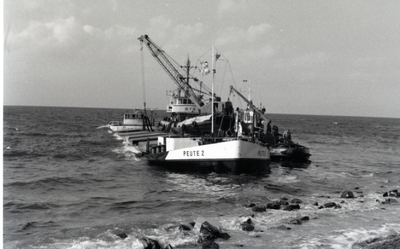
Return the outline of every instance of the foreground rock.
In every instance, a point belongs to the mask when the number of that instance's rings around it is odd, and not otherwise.
[[[252,221],[250,218],[248,219],[240,225],[241,229],[244,231],[253,231],[255,228],[253,224],[252,225]]]
[[[370,239],[366,241],[357,243],[352,246],[352,248],[357,249],[395,249],[400,248],[400,235],[393,235],[383,238],[376,238]]]
[[[341,198],[355,198],[355,197],[352,191],[347,191],[349,190],[345,191],[341,194]]]
[[[210,224],[209,222],[205,221],[201,226],[200,230],[202,241],[209,240],[214,240],[220,238],[226,240],[230,238],[230,236],[228,233],[224,233],[222,232],[216,227]]]
[[[392,190],[384,193],[383,196],[384,197],[400,197],[400,192],[396,189],[397,190]]]
[[[341,207],[340,205],[335,203],[336,202],[331,202],[324,204],[325,205],[319,207],[319,209],[326,208],[335,208],[333,209],[341,208]]]
[[[153,239],[151,239],[147,237],[142,237],[144,238],[140,238],[139,240],[142,244],[144,248],[145,249],[162,249],[162,248],[159,243],[159,242]]]

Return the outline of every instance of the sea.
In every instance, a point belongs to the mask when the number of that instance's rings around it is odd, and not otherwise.
[[[400,198],[393,194],[400,190],[400,119],[390,118],[268,114],[274,125],[278,125],[280,132],[290,128],[293,141],[309,148],[312,155],[308,163],[270,162],[271,171],[262,174],[234,175],[213,173],[209,174],[172,172],[162,168],[148,165],[145,158],[140,156],[136,147],[125,144],[121,137],[108,131],[105,124],[113,120],[122,120],[123,113],[130,110],[121,109],[3,106],[3,248],[16,248],[60,249],[69,248],[144,248],[140,239],[145,237],[157,240],[162,247],[169,245],[173,248],[202,248],[198,242],[201,224],[206,221],[230,235],[229,239],[215,239],[220,248],[367,248],[374,244],[400,235]],[[267,209],[263,213],[253,210],[252,205],[261,206],[279,200],[290,201],[295,199],[301,208],[291,211],[280,209]],[[251,218],[254,231],[243,231],[241,224]],[[196,222],[191,231],[181,231],[179,225]],[[163,112],[155,110],[153,114],[156,120],[163,119]],[[355,198],[340,198],[344,191],[352,192]],[[332,202],[336,208],[326,207]]]

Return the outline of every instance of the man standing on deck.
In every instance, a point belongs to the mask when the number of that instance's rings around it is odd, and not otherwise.
[[[286,130],[283,134],[283,136],[285,143],[290,143],[290,144],[294,142],[291,140],[291,136],[290,129]]]

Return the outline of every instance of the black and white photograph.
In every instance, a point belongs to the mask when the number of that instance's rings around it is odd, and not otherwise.
[[[107,248],[130,249],[276,249],[400,249],[400,1],[346,0],[197,0],[3,0],[2,128],[2,249],[82,249]]]

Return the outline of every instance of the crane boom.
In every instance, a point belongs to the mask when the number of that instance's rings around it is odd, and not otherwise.
[[[184,76],[180,73],[167,57],[167,54],[148,37],[148,35],[143,35],[137,39],[141,40],[140,41],[143,47],[143,41],[147,47],[152,55],[177,85],[178,85],[179,89],[182,89],[187,97],[195,104],[200,108],[205,105],[201,99],[201,96],[196,95],[193,88],[189,84],[188,80],[186,81]]]
[[[230,92],[235,92],[240,97],[248,104],[249,108],[255,112],[259,115],[268,123],[270,122],[270,119],[264,115],[264,113],[260,110],[253,104],[251,100],[249,100],[245,97],[236,89],[232,86],[230,86]]]

